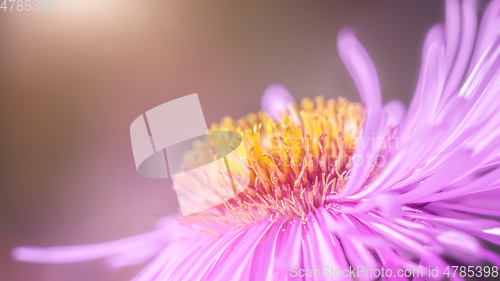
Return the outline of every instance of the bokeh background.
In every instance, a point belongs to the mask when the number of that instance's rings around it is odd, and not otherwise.
[[[321,1],[287,0],[238,1],[232,0],[192,1],[180,0],[154,1],[94,0],[55,0],[55,12],[0,12],[0,280],[12,281],[105,280],[130,280],[142,267],[137,265],[110,273],[100,261],[58,265],[25,264],[11,261],[10,250],[17,245],[66,245],[104,242],[149,231],[161,215],[175,212],[179,205],[168,181],[140,177],[136,172],[129,139],[129,126],[134,119],[147,110],[170,100],[193,93],[198,93],[207,123],[216,122],[226,115],[237,117],[259,110],[260,95],[269,83],[278,82],[285,84],[295,97],[323,95],[328,98],[340,96],[359,101],[355,86],[336,53],[336,35],[342,26],[352,25],[375,62],[380,77],[384,100],[400,99],[408,103],[416,84],[422,45],[426,31],[435,23],[444,20],[444,3],[436,0],[415,1],[387,0],[370,1],[336,0]]]

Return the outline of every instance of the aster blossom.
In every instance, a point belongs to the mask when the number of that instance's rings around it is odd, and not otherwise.
[[[393,276],[358,275],[358,280],[395,279],[420,280],[437,279],[464,280],[460,274],[445,275],[452,264],[500,266],[500,256],[483,244],[500,245],[500,207],[496,201],[500,193],[500,98],[500,1],[489,2],[478,28],[476,1],[446,1],[446,23],[433,26],[425,38],[419,80],[409,109],[396,100],[382,105],[381,92],[375,66],[351,29],[342,29],[338,36],[338,52],[355,83],[363,104],[353,103],[341,98],[329,100],[323,98],[303,99],[298,105],[285,88],[278,84],[271,85],[262,96],[262,112],[234,120],[229,117],[212,126],[211,131],[233,131],[241,134],[243,143],[236,150],[241,157],[239,165],[250,168],[232,186],[217,173],[209,174],[214,186],[231,190],[237,184],[241,190],[223,204],[193,215],[163,218],[154,231],[137,236],[102,244],[51,248],[21,247],[13,250],[14,259],[33,262],[58,263],[103,258],[112,268],[151,261],[133,280],[324,280],[325,276],[298,270],[328,267],[339,269],[357,268],[390,270]],[[185,165],[195,167],[205,155],[203,147],[210,143],[201,143],[185,156]],[[421,272],[422,276],[395,276],[400,269]],[[186,177],[185,185],[194,185],[199,179]],[[353,280],[354,276],[341,274],[338,279]],[[437,269],[437,275],[430,274],[429,268]]]

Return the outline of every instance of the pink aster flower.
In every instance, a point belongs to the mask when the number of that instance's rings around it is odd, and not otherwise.
[[[500,245],[500,205],[497,201],[500,195],[500,97],[500,24],[500,1],[491,1],[477,29],[476,1],[446,1],[446,23],[432,27],[425,40],[418,86],[408,110],[399,102],[393,101],[383,106],[376,70],[368,54],[350,29],[341,30],[338,37],[338,50],[359,91],[363,106],[343,100],[305,99],[298,106],[284,87],[276,84],[267,89],[262,99],[263,112],[249,115],[239,120],[227,118],[212,127],[213,131],[233,130],[243,135],[243,145],[236,150],[249,171],[235,179],[235,184],[248,183],[234,197],[217,206],[193,215],[163,218],[154,231],[137,236],[102,244],[51,248],[21,247],[12,250],[16,260],[43,263],[63,263],[102,258],[113,268],[150,261],[134,280],[322,280],[335,275],[340,279],[353,280],[352,274],[338,273],[334,269],[372,270],[372,274],[356,272],[358,280],[377,280],[376,270],[386,270],[381,279],[414,280],[443,279],[462,280],[465,275],[459,270],[454,274],[452,265],[473,266],[474,276],[497,277],[500,256],[484,244]],[[198,144],[185,159],[185,165],[195,167],[203,154]],[[215,173],[207,176],[215,188],[232,188]],[[401,276],[401,270],[423,274]],[[198,179],[186,178],[184,183],[188,186]]]

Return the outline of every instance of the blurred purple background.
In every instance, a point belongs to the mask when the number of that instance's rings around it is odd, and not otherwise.
[[[178,206],[168,181],[143,178],[136,173],[129,140],[129,127],[134,118],[151,108],[170,100],[193,93],[198,93],[208,125],[227,115],[237,117],[259,110],[260,94],[271,82],[282,82],[297,97],[323,95],[330,98],[340,96],[359,101],[354,85],[336,53],[336,34],[345,25],[353,26],[375,62],[380,77],[384,100],[400,99],[408,103],[416,83],[423,39],[428,28],[443,19],[443,1],[346,1],[267,0],[263,1],[180,1],[56,0],[54,12],[0,12],[0,280],[16,281],[77,280],[129,280],[142,266],[131,267],[110,273],[100,261],[61,265],[26,264],[10,261],[9,251],[16,245],[64,245],[94,243],[122,238],[150,230],[161,214],[174,213]]]

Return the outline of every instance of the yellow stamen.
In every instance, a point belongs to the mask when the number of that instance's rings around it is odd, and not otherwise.
[[[360,103],[351,103],[342,98],[326,101],[322,96],[313,99],[302,99],[300,108],[294,104],[295,114],[283,115],[280,121],[271,120],[265,113],[251,114],[236,121],[228,117],[224,118],[221,123],[212,125],[211,131],[235,131],[243,136],[242,144],[235,150],[240,158],[239,163],[229,159],[225,167],[221,167],[219,185],[234,193],[241,190],[242,194],[224,202],[224,211],[220,210],[219,216],[229,213],[227,220],[213,219],[221,224],[229,220],[237,220],[236,225],[242,225],[268,217],[274,223],[281,217],[299,216],[304,224],[308,221],[307,215],[312,209],[322,207],[328,209],[332,206],[324,201],[329,194],[338,194],[342,189],[348,177],[351,164],[351,158],[356,147],[356,141],[363,125],[365,113]],[[247,176],[249,186],[242,186],[237,177],[231,177],[226,168],[230,166],[232,170],[242,165],[247,165],[249,172]],[[205,157],[214,157],[208,154],[198,153],[196,146],[185,159],[186,165],[196,167],[199,162],[208,163]],[[223,180],[229,176],[232,187]],[[297,116],[298,120],[293,120],[292,116]],[[199,148],[207,145],[198,144]],[[206,175],[208,181],[210,175]]]

